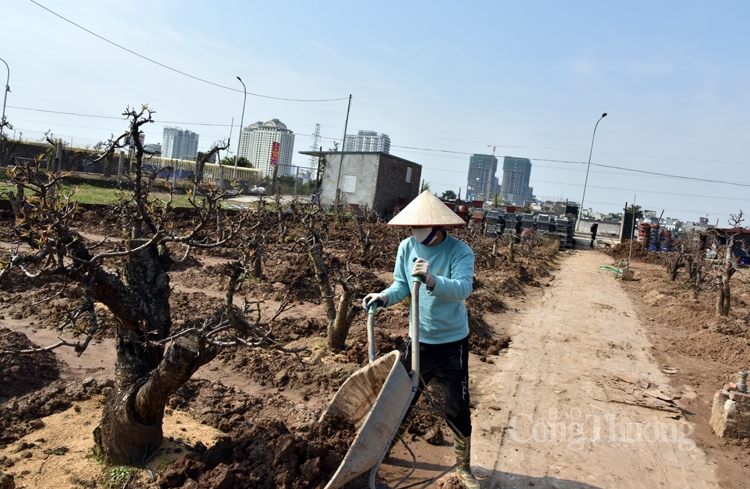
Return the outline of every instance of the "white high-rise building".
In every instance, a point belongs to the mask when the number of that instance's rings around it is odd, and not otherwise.
[[[247,126],[242,130],[240,138],[239,156],[244,157],[257,169],[261,170],[263,176],[273,176],[273,165],[271,165],[272,147],[274,142],[279,142],[278,169],[277,176],[291,175],[291,167],[295,134],[278,119],[273,119],[265,122],[259,121]]]
[[[162,158],[179,159],[195,159],[197,155],[197,151],[199,138],[198,134],[188,130],[183,130],[177,127],[164,127],[163,133]]]
[[[343,151],[354,152],[381,152],[389,154],[391,141],[387,134],[379,134],[374,131],[367,131],[359,130],[357,135],[347,134],[345,138]]]

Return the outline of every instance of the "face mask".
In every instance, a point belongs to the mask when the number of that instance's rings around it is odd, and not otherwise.
[[[437,237],[439,229],[437,228],[430,227],[426,228],[411,228],[412,233],[414,237],[420,244],[427,245],[431,244]]]

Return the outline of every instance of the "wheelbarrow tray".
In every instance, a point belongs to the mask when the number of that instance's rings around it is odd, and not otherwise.
[[[356,437],[339,467],[327,485],[325,489],[336,489],[369,470],[377,464],[391,441],[394,433],[411,399],[412,393],[412,380],[407,371],[400,362],[401,356],[400,351],[392,351],[354,373],[345,381],[321,416],[320,422],[328,416],[337,416],[353,424],[357,429]]]

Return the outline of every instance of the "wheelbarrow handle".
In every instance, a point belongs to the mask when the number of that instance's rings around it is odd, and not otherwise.
[[[368,356],[370,364],[374,363],[376,359],[376,350],[374,330],[374,320],[377,310],[377,304],[371,304],[368,309],[367,327],[368,343]]]
[[[411,304],[411,318],[410,333],[412,341],[412,380],[413,388],[416,389],[419,384],[420,363],[419,354],[419,326],[420,322],[419,313],[419,291],[421,286],[425,279],[420,276],[413,276]]]

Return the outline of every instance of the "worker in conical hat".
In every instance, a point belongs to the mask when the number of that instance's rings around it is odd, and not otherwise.
[[[383,308],[397,304],[411,294],[412,277],[419,276],[423,282],[419,295],[420,373],[426,385],[434,378],[442,385],[445,393],[445,415],[461,436],[454,432],[454,443],[459,476],[467,489],[480,488],[470,469],[470,440],[472,429],[469,406],[468,377],[469,329],[467,311],[464,302],[472,292],[474,269],[474,254],[469,246],[448,234],[445,229],[452,226],[464,226],[466,222],[428,191],[424,191],[391,220],[387,225],[410,227],[412,235],[400,243],[396,259],[393,284],[383,291],[366,295],[362,302],[366,310],[374,303]],[[411,371],[411,348],[409,339],[402,362],[407,371]],[[409,427],[408,413],[399,429],[399,435],[403,435]],[[417,402],[419,391],[412,401],[412,406]]]

